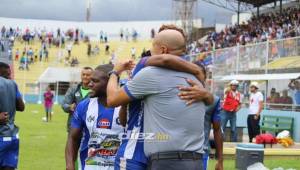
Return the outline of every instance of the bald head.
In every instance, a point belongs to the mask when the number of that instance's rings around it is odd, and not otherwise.
[[[177,30],[167,29],[168,30],[164,30],[158,33],[154,39],[153,44],[153,48],[157,48],[155,52],[159,54],[165,54],[182,55],[185,53],[186,43],[185,39],[182,34],[178,31]]]

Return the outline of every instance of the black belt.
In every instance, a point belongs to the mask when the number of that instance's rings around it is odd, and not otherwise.
[[[150,161],[152,162],[154,160],[172,159],[190,159],[197,160],[202,159],[202,154],[195,152],[179,151],[176,151],[172,152],[161,152],[153,154],[150,157]]]

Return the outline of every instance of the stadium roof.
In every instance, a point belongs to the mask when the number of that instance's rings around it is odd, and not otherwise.
[[[286,80],[295,79],[299,78],[300,74],[300,73],[283,73],[279,74],[245,74],[231,75],[225,76],[221,79],[224,81],[237,80]]]
[[[201,0],[206,2],[222,8],[224,8],[231,11],[237,12],[238,10],[238,5],[240,1],[240,12],[249,11],[254,8],[259,7],[270,4],[276,2],[280,2],[280,0]],[[296,1],[294,0],[282,0],[282,3],[286,3]]]
[[[237,0],[237,1],[253,5],[255,7],[257,7],[268,4],[273,3],[278,0]]]

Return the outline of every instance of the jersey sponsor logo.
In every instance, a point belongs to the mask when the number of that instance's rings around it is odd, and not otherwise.
[[[118,118],[120,117],[116,118],[116,124],[119,125],[120,125],[120,118]]]
[[[110,119],[102,118],[104,119],[100,119],[98,123],[98,127],[100,128],[109,129],[109,128],[111,124],[109,120]]]
[[[95,121],[95,116],[90,115],[87,120],[89,123],[93,121]]]

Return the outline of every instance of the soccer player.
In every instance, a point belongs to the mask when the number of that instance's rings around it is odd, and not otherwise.
[[[0,70],[1,75],[0,76],[0,96],[6,96],[0,98],[0,169],[7,170],[12,170],[16,169],[18,164],[19,148],[19,137],[18,133],[19,129],[14,123],[15,118],[16,110],[20,111],[24,111],[25,107],[23,102],[22,97],[15,82],[9,79],[10,75],[10,71],[8,74],[5,70],[10,69],[8,65],[4,63],[0,63]]]
[[[67,170],[74,170],[78,151],[80,145],[81,155],[80,156],[82,170],[95,170],[99,169],[104,170],[113,170],[114,168],[115,155],[120,145],[120,137],[122,132],[124,132],[124,128],[120,125],[119,116],[119,108],[111,108],[107,106],[106,87],[109,79],[108,74],[112,69],[112,65],[106,64],[108,65],[102,65],[97,67],[92,74],[91,81],[89,85],[91,90],[90,97],[79,103],[72,119],[70,133],[68,137],[66,156],[66,164]],[[85,134],[82,141],[81,146],[80,144],[82,131]]]

